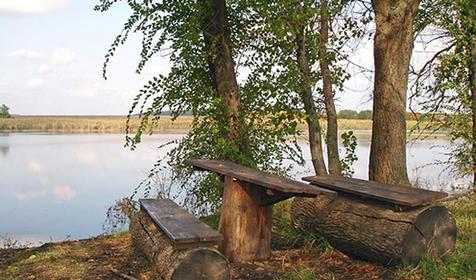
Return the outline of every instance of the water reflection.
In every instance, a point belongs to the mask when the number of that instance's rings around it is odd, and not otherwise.
[[[1,133],[0,131],[0,155],[4,157],[5,157],[8,155],[10,148],[8,141],[8,133]]]
[[[102,233],[106,213],[109,206],[114,205],[116,201],[129,196],[140,181],[147,176],[148,171],[158,158],[164,155],[171,146],[161,150],[156,150],[159,145],[178,139],[183,135],[157,135],[145,138],[135,152],[124,148],[124,135],[70,135],[24,134],[13,133],[5,135],[0,134],[0,148],[0,156],[0,236],[5,235],[22,240],[26,239],[41,242],[62,240],[69,236],[73,239],[84,238]],[[427,166],[423,168],[416,168],[438,160],[444,160],[443,153],[449,151],[444,146],[447,142],[443,140],[432,140],[415,142],[408,146],[408,164],[409,176],[426,182],[429,187],[447,189],[452,185],[465,183],[465,180],[454,180],[443,170],[444,166]],[[356,178],[367,178],[369,150],[370,142],[364,138],[360,138],[356,151],[359,159],[354,165]],[[292,176],[296,178],[313,174],[307,142],[301,141],[301,146],[307,166],[295,166]],[[165,191],[171,192],[168,182],[162,182]]]
[[[180,137],[180,135],[155,136],[147,138],[137,150],[133,152],[123,148],[124,140],[123,135],[69,135],[23,134],[13,133],[8,135],[0,135],[0,145],[9,147],[9,152],[0,158],[0,236],[6,236],[20,240],[30,239],[36,243],[62,240],[68,236],[75,239],[101,234],[107,208],[117,200],[130,195],[135,187],[146,175],[149,169],[164,151],[158,152],[156,146]]]
[[[10,148],[8,144],[4,143],[1,143],[0,146],[0,155],[3,155],[1,156],[6,157],[8,154]]]

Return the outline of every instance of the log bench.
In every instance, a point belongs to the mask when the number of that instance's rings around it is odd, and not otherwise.
[[[272,205],[278,202],[295,196],[306,197],[315,197],[321,193],[331,197],[337,194],[333,191],[253,169],[234,163],[216,160],[185,160],[197,170],[213,172],[224,176],[224,184],[223,199],[220,218],[219,231],[224,237],[219,245],[219,249],[231,262],[240,262],[269,259],[271,252],[271,237]]]
[[[333,247],[349,255],[370,261],[388,265],[406,264],[418,262],[424,254],[440,257],[453,251],[455,246],[457,230],[455,222],[446,208],[434,203],[448,195],[445,193],[369,181],[338,176],[312,176],[302,178],[312,184],[338,192],[338,196],[332,197],[321,195],[314,199],[308,199],[298,198],[293,201],[291,213],[293,223],[297,228],[307,231],[313,231],[325,237]]]
[[[149,259],[163,279],[170,280],[192,279],[205,280],[225,280],[230,279],[229,263],[225,257],[214,248],[222,238],[221,234],[201,222],[171,200],[167,199],[140,199],[140,211],[131,219],[130,230],[134,247]]]

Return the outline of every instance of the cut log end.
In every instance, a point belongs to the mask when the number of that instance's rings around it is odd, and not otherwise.
[[[456,242],[457,232],[456,223],[446,208],[441,206],[434,206],[426,209],[418,215],[412,227],[408,232],[404,239],[402,255],[402,263],[414,263],[419,261],[424,254],[434,257],[441,257],[454,251]]]
[[[351,256],[373,262],[389,265],[417,263],[425,254],[435,257],[440,257],[452,252],[455,246],[457,229],[455,222],[446,208],[442,206],[424,206],[409,209],[399,212],[384,204],[349,196],[340,196],[333,198],[322,195],[315,198],[296,198],[292,205],[292,219],[295,226],[299,229],[305,231],[313,231],[326,238],[333,247]]]
[[[172,275],[172,279],[186,279],[209,280],[207,279],[225,280],[229,279],[229,267],[228,263],[221,254],[218,254],[216,250],[210,250],[205,248],[202,248],[189,252],[187,256],[183,259]]]

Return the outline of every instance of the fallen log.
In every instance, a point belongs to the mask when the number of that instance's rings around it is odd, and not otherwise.
[[[292,204],[291,213],[293,224],[297,229],[314,232],[326,238],[332,246],[342,252],[354,257],[386,265],[391,265],[416,263],[426,254],[437,257],[441,257],[453,251],[455,246],[457,231],[455,221],[445,207],[431,205],[415,207],[399,211],[392,205],[369,199],[365,199],[350,195],[341,195],[333,197],[320,195],[315,198],[295,198]]]
[[[166,280],[192,279],[203,280],[226,280],[230,279],[229,263],[224,256],[213,247],[216,241],[210,241],[190,243],[178,243],[173,241],[169,235],[174,233],[170,231],[166,232],[150,217],[150,214],[141,207],[141,210],[133,217],[129,228],[134,246],[138,252],[144,255],[154,266],[157,272]],[[175,218],[171,215],[169,217],[163,216],[163,221],[170,222]],[[183,231],[177,235],[179,236],[183,235]],[[203,237],[206,238],[204,233]]]

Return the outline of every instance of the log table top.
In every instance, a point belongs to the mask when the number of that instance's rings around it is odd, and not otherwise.
[[[198,243],[215,245],[222,239],[222,235],[218,232],[194,217],[184,209],[179,206],[169,199],[140,199],[139,201],[142,208],[147,212],[154,222],[170,239],[175,245],[182,246],[195,245]]]
[[[448,196],[448,193],[427,190],[416,188],[380,183],[381,182],[372,181],[328,175],[329,176],[313,176],[301,178],[304,180],[321,187],[330,189],[338,192],[342,192],[373,199],[402,206],[413,207],[428,204]]]
[[[321,194],[336,195],[335,191],[304,183],[280,176],[253,169],[242,165],[226,161],[216,160],[186,160],[185,162],[193,166],[199,170],[209,171],[226,176],[229,176],[237,179],[241,181],[247,182],[252,184],[292,196],[314,196]]]

